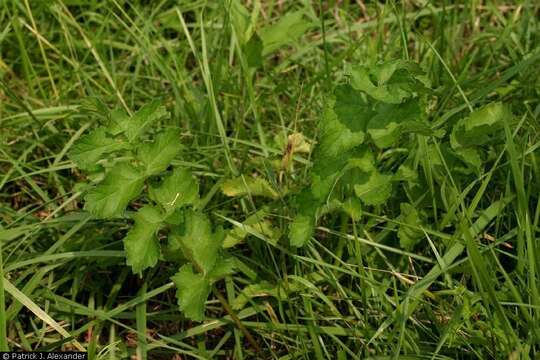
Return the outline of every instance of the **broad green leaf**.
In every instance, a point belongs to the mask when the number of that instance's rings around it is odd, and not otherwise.
[[[279,195],[271,186],[265,179],[258,177],[256,178],[248,176],[242,176],[234,179],[230,179],[223,183],[222,188],[223,193],[228,196],[232,197],[248,195],[253,196],[261,196],[270,198],[275,199],[279,197]]]
[[[195,273],[191,265],[187,264],[180,268],[179,272],[174,275],[171,279],[175,284],[177,288],[176,296],[177,296],[179,307],[186,317],[196,321],[202,321],[204,317],[205,304],[211,290],[211,282],[201,274]]]
[[[155,141],[151,143],[145,143],[138,147],[137,155],[139,160],[145,165],[145,175],[150,176],[155,175],[165,171],[172,161],[182,148],[180,141],[179,131],[174,130],[168,130],[156,136]]]
[[[336,185],[350,158],[354,156],[360,150],[365,138],[365,129],[368,121],[373,116],[373,112],[360,93],[346,85],[337,88],[320,122],[321,133],[318,145],[314,152],[314,163],[311,176],[312,180],[310,189],[301,193],[298,197],[298,213],[289,229],[289,237],[292,245],[298,247],[303,245],[311,239],[316,225],[316,215],[319,208],[327,199]]]
[[[150,187],[149,193],[151,198],[162,206],[168,214],[171,212],[186,205],[195,203],[199,195],[199,184],[193,177],[191,173],[187,170],[179,168],[175,168],[172,174],[166,177],[158,187]]]
[[[182,213],[177,215],[181,218],[178,224],[173,225],[170,230],[167,237],[167,243],[165,247],[163,247],[163,252],[164,258],[168,261],[173,261],[178,262],[185,263],[187,259],[184,255],[182,248],[182,231],[180,228],[184,221],[184,216]],[[175,211],[175,215],[177,214]]]
[[[387,103],[398,104],[411,97],[417,92],[421,92],[425,91],[426,83],[422,70],[415,64],[411,62],[400,60],[388,62],[377,64],[373,66],[361,66],[353,67],[350,72],[351,80],[351,84],[353,88],[363,91],[375,99]]]
[[[320,206],[319,207],[317,213],[317,217],[320,217],[333,212],[341,210],[345,210],[341,201],[336,198],[329,198]]]
[[[349,86],[341,86],[336,89],[333,101],[331,101],[320,123],[321,133],[318,145],[314,153],[314,165],[312,171],[312,192],[315,198],[322,202],[327,197],[347,163],[348,159],[352,157],[358,147],[364,143],[366,126],[373,113],[369,106],[363,99],[360,93]]]
[[[278,22],[272,25],[261,29],[260,36],[264,45],[263,55],[269,54],[275,51],[281,47],[296,41],[309,29],[313,26],[309,21],[305,20],[301,11],[297,11],[293,12],[289,12],[282,16]]]
[[[95,166],[100,159],[106,154],[127,148],[127,144],[118,141],[107,136],[106,128],[98,128],[89,134],[80,138],[75,144],[68,155],[77,165],[80,169],[89,169]]]
[[[223,231],[212,232],[210,220],[204,214],[190,210],[186,212],[183,232],[176,235],[182,250],[185,257],[192,261],[198,271],[206,274],[211,271],[218,260],[220,250],[222,246],[224,235]]]
[[[289,239],[292,246],[300,247],[306,244],[311,238],[314,232],[317,218],[317,213],[320,206],[321,206],[325,199],[319,199],[313,195],[312,189],[305,188],[294,198],[295,206],[297,209],[297,214],[293,221],[289,226]]]
[[[168,113],[159,100],[155,100],[145,105],[130,118],[125,125],[125,132],[126,136],[130,143],[137,139],[151,124],[155,122],[168,115]]]
[[[373,156],[370,151],[365,150],[360,157],[349,160],[349,165],[351,176],[351,181],[354,181],[354,189],[356,196],[358,196],[363,203],[367,205],[379,205],[384,203],[390,196],[392,188],[392,176],[379,173],[379,172],[375,166]]]
[[[368,122],[367,131],[375,145],[380,148],[388,147],[394,144],[402,133],[406,123],[418,122],[422,117],[422,113],[418,101],[413,99],[400,104],[380,104],[377,108],[377,114]]]
[[[398,60],[369,67],[363,66],[352,69],[350,85],[341,85],[336,88],[326,107],[319,124],[320,132],[318,144],[313,153],[313,164],[310,188],[301,193],[302,205],[297,207],[297,214],[289,228],[289,238],[293,246],[303,246],[313,235],[318,216],[341,208],[357,219],[361,216],[361,208],[359,200],[350,203],[350,198],[352,190],[363,204],[370,205],[381,205],[391,196],[393,176],[380,173],[374,163],[373,157],[365,143],[367,134],[379,148],[393,146],[402,133],[415,132],[426,135],[434,135],[427,122],[419,104],[424,98],[419,96],[426,92],[429,84],[419,66],[411,62]],[[344,197],[349,203],[342,203]]]
[[[401,247],[408,251],[412,250],[414,246],[424,238],[424,233],[420,228],[422,224],[419,213],[413,205],[406,203],[401,203],[400,208],[401,212],[400,221],[406,225],[399,225],[398,235],[400,242]]]
[[[327,162],[320,162],[314,166],[312,177],[311,192],[314,198],[318,203],[314,206],[319,206],[321,202],[326,199],[338,180],[341,170],[346,166],[346,159],[337,158],[334,162],[325,163]],[[323,165],[327,164],[327,166]]]
[[[454,153],[464,162],[468,165],[472,167],[478,174],[482,166],[482,159],[478,150],[474,148],[471,147],[467,148],[459,148],[454,150]]]
[[[254,33],[249,40],[245,45],[243,50],[245,55],[248,67],[257,68],[262,67],[263,61],[262,53],[263,49],[263,45],[262,41],[258,35]]]
[[[216,263],[211,271],[209,272],[207,277],[211,283],[218,281],[228,275],[232,275],[234,273],[236,265],[235,258],[231,257],[224,258],[220,258]]]
[[[134,225],[123,240],[127,258],[127,264],[131,266],[133,273],[141,273],[144,269],[152,267],[157,264],[160,254],[160,248],[159,241],[157,237],[157,233],[161,225],[163,220],[159,211],[155,208],[147,205],[141,208],[134,216],[135,223]]]
[[[315,154],[315,161],[330,163],[333,158],[342,158],[346,152],[363,143],[365,138],[365,132],[368,121],[373,116],[373,112],[369,106],[363,99],[360,92],[353,89],[349,86],[341,86],[335,89],[334,97],[335,99],[329,103],[327,108],[319,125],[321,129],[321,133],[318,148]]]
[[[124,132],[128,129],[131,117],[122,109],[114,109],[108,114],[106,122],[107,130],[111,135],[116,136]]]
[[[353,169],[358,169],[364,172],[369,173],[376,170],[374,157],[371,151],[366,146],[362,151],[358,153],[356,157],[348,159],[348,168]]]
[[[406,181],[412,183],[416,182],[418,178],[418,172],[414,169],[410,165],[406,163],[402,163],[399,167],[394,177],[394,180]]]
[[[450,138],[451,146],[455,149],[463,147],[482,145],[493,141],[499,137],[503,128],[503,120],[511,116],[509,111],[506,106],[499,102],[495,102],[487,105],[475,111],[465,118],[459,120],[454,126]]]
[[[145,178],[143,174],[131,165],[124,163],[117,165],[108,173],[103,181],[89,191],[85,197],[85,209],[94,215],[99,218],[110,218],[122,216],[125,209],[131,200],[137,197],[141,192],[143,188]]]
[[[365,132],[367,124],[375,114],[370,103],[366,101],[361,91],[356,90],[349,85],[338,85],[334,91],[334,95],[335,101],[332,107],[333,111],[336,115],[339,122],[344,125],[352,132]]]
[[[400,133],[400,128],[398,123],[389,121],[391,122],[377,124],[377,127],[370,126],[368,132],[370,135],[372,140],[378,148],[383,148],[388,147],[392,145],[396,142],[399,137]],[[392,120],[388,118],[384,120]]]
[[[365,182],[356,184],[354,186],[355,194],[367,205],[380,205],[386,202],[391,195],[392,185],[391,180],[392,176],[388,175],[384,175],[374,171],[366,178]]]
[[[315,216],[305,215],[297,215],[291,224],[290,223],[289,235],[291,246],[297,247],[301,247],[308,243],[312,236],[315,228]]]

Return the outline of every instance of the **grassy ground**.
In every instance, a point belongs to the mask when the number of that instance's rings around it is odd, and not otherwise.
[[[0,5],[0,242],[4,277],[0,292],[0,346],[16,350],[86,349],[94,359],[180,359],[189,358],[282,359],[373,358],[524,359],[540,357],[540,251],[538,243],[540,215],[539,125],[540,103],[540,5],[534,1],[286,1],[258,0],[241,1],[245,10],[228,1],[1,1]],[[239,271],[216,284],[216,293],[208,298],[205,322],[191,322],[179,311],[171,278],[179,264],[164,261],[138,278],[126,265],[121,239],[129,228],[129,220],[97,220],[82,211],[81,183],[86,177],[66,156],[75,141],[98,123],[85,102],[92,96],[131,113],[154,98],[161,98],[172,116],[161,125],[181,128],[185,150],[174,162],[197,175],[211,221],[232,231],[253,214],[263,214],[268,228],[265,235],[255,231],[229,250],[241,263]],[[427,72],[433,89],[428,102],[430,127],[444,130],[474,109],[495,100],[508,104],[514,116],[498,131],[499,142],[485,148],[481,170],[469,174],[436,161],[431,145],[442,143],[447,135],[418,137],[411,149],[396,148],[377,153],[377,161],[390,170],[406,151],[413,151],[425,182],[415,188],[397,185],[388,203],[367,208],[357,223],[338,213],[323,217],[310,244],[297,250],[288,244],[287,229],[293,214],[286,192],[309,182],[310,154],[296,153],[291,171],[279,170],[288,136],[300,132],[313,144],[319,136],[317,124],[334,86],[345,81],[349,66],[406,58],[418,62]],[[426,214],[413,230],[422,232],[423,241],[411,250],[402,249],[396,235],[403,198],[415,204]],[[220,189],[221,183],[240,174],[266,179],[279,195],[273,197],[227,196]],[[258,352],[247,340],[216,296],[222,293],[262,350]],[[244,37],[255,30],[266,41],[260,65],[252,55]],[[292,27],[271,27],[291,14],[297,17]]]

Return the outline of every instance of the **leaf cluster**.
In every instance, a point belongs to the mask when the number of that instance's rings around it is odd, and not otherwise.
[[[127,263],[137,275],[147,269],[155,267],[164,257],[174,260],[179,260],[184,264],[172,279],[176,285],[179,305],[186,316],[195,320],[202,320],[204,315],[204,305],[213,283],[234,270],[234,259],[223,256],[222,251],[224,236],[223,230],[212,231],[212,224],[206,215],[196,208],[199,201],[199,184],[189,170],[179,167],[172,167],[172,162],[182,150],[180,131],[168,129],[155,134],[151,132],[152,125],[169,115],[157,99],[144,106],[131,117],[119,110],[108,112],[102,116],[104,125],[97,128],[77,141],[70,152],[70,157],[77,165],[98,180],[88,188],[84,197],[84,208],[98,219],[110,219],[124,216],[130,204],[139,209],[132,217],[135,222],[123,240]],[[167,245],[162,252],[161,239],[167,238]]]

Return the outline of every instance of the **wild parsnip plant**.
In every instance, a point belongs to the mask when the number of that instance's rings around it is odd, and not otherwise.
[[[0,350],[85,350],[92,359],[535,359],[540,356],[540,203],[539,138],[540,92],[540,4],[533,0],[507,1],[320,1],[234,0],[212,1],[48,1],[8,0],[0,3],[0,249]]]

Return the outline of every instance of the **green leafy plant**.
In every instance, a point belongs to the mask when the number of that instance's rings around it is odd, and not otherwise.
[[[442,189],[453,189],[457,182],[467,183],[473,181],[490,159],[490,149],[502,141],[504,122],[511,118],[508,110],[501,102],[490,103],[457,120],[438,128],[429,122],[429,103],[432,93],[429,82],[419,66],[411,61],[398,60],[378,64],[351,67],[348,72],[348,81],[337,86],[326,105],[326,109],[319,122],[320,135],[314,153],[309,185],[304,187],[295,197],[296,214],[289,228],[289,238],[292,246],[300,247],[309,242],[319,218],[337,209],[345,212],[358,222],[363,207],[382,207],[391,197],[392,203],[401,198],[400,215],[395,221],[400,225],[397,234],[401,247],[410,250],[425,237],[422,229],[426,214],[421,208],[429,195],[422,190],[436,177],[441,184],[449,184]],[[458,197],[455,193],[442,194],[448,209],[456,208]],[[429,154],[429,166],[422,166],[428,159],[420,157],[422,153]],[[395,194],[400,184],[406,197]],[[391,154],[406,154],[393,159]],[[449,169],[454,176],[447,177]]]
[[[187,169],[172,166],[173,159],[182,151],[180,132],[175,129],[167,129],[156,133],[152,131],[159,120],[166,118],[168,114],[164,107],[156,100],[144,106],[130,117],[120,110],[109,112],[100,104],[98,111],[104,124],[78,140],[70,152],[71,159],[95,181],[86,189],[84,208],[98,219],[107,219],[129,217],[135,222],[123,240],[127,261],[134,273],[141,274],[146,269],[156,266],[159,261],[165,258],[164,254],[183,263],[180,269],[172,278],[177,287],[178,304],[186,316],[195,320],[202,320],[204,316],[204,304],[210,292],[213,283],[234,271],[234,259],[226,256],[222,250],[225,233],[221,228],[213,229],[210,219],[199,209],[199,183]],[[130,206],[138,211],[134,213],[125,210]],[[166,245],[162,250],[162,238],[167,238]]]
[[[312,236],[316,222],[324,210],[324,204],[337,203],[342,210],[351,213],[350,203],[354,203],[356,208],[361,208],[360,202],[365,206],[377,206],[383,204],[391,195],[393,183],[402,179],[399,174],[382,171],[375,158],[374,152],[378,149],[384,149],[396,144],[403,135],[419,133],[431,133],[426,121],[425,102],[426,95],[429,91],[428,84],[421,69],[414,63],[400,60],[369,66],[352,67],[349,72],[350,78],[349,83],[337,86],[319,123],[320,133],[319,142],[314,152],[310,186],[303,189],[297,197],[297,214],[290,228],[289,236],[292,246],[303,246]]]

